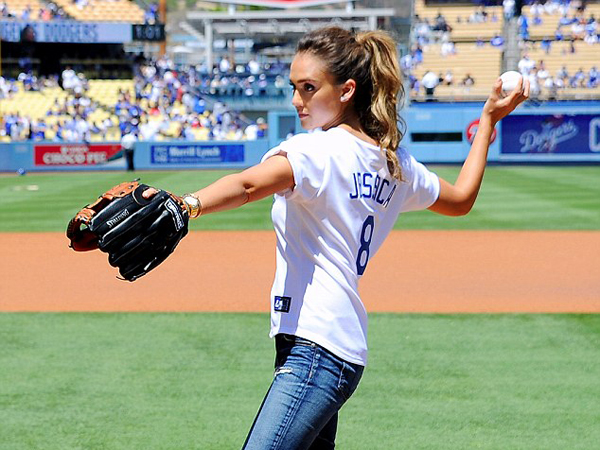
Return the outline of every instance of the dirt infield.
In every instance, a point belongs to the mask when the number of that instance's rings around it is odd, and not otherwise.
[[[600,312],[600,232],[410,231],[397,231],[392,233],[379,253],[371,262],[361,284],[361,292],[368,310],[372,312],[437,312],[441,313],[476,312]],[[273,232],[223,232],[192,232],[164,264],[147,276],[133,283],[116,280],[116,270],[108,265],[106,255],[100,252],[76,253],[67,247],[67,241],[62,233],[0,233],[0,266],[2,277],[0,284],[0,311],[268,311],[268,301],[275,263],[275,240]]]

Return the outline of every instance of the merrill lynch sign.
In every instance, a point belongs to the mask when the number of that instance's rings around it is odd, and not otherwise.
[[[244,162],[244,145],[240,144],[168,144],[164,145],[151,145],[151,163],[154,165],[164,165],[177,164],[190,165],[207,163],[240,162]]]

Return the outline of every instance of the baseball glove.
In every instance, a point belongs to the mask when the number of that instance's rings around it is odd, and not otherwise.
[[[136,180],[117,185],[103,194],[93,203],[81,209],[69,223],[66,234],[70,241],[70,247],[77,251],[89,251],[97,248],[109,254],[109,264],[119,269],[120,274],[125,280],[134,281],[161,264],[174,250],[180,241],[188,232],[189,216],[182,199],[162,189],[149,199],[142,198],[142,194],[149,186],[140,183]]]

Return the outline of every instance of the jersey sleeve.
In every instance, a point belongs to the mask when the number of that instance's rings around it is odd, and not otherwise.
[[[408,186],[408,191],[402,207],[402,212],[414,211],[426,209],[432,205],[438,199],[440,192],[440,184],[439,177],[434,173],[430,171],[421,163],[420,163],[404,149],[400,149],[398,155],[402,164],[403,176]]]
[[[262,161],[274,155],[282,155],[286,156],[292,168],[294,179],[294,188],[277,193],[277,195],[282,195],[289,199],[295,198],[299,200],[309,200],[317,196],[321,191],[325,184],[326,174],[329,166],[330,156],[328,151],[322,147],[317,137],[312,134],[301,134],[293,137],[270,150],[263,156]]]

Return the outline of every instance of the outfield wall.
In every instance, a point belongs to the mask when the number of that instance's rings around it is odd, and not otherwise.
[[[600,101],[580,103],[576,102],[539,106],[523,105],[497,125],[490,148],[488,161],[496,163],[600,162]],[[135,145],[135,168],[141,170],[220,168],[239,169],[256,164],[264,153],[293,133],[303,132],[294,111],[269,112],[269,138],[252,141],[200,141],[140,142]],[[476,130],[479,116],[483,105],[479,103],[465,104],[423,103],[413,105],[405,110],[403,116],[407,124],[407,132],[402,142],[418,160],[427,163],[460,163],[467,157]],[[120,143],[95,143],[19,142],[0,145],[0,171],[103,170],[123,170],[126,168]]]

